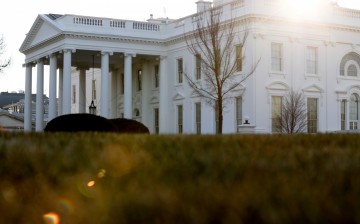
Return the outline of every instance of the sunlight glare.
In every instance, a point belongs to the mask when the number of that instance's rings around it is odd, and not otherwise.
[[[321,10],[320,3],[324,1],[322,0],[281,0],[282,7],[282,11],[285,16],[293,19],[300,20],[305,20],[309,18],[319,17],[320,8]]]

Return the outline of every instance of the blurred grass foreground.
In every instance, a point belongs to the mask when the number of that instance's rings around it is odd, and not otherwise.
[[[0,223],[195,223],[360,223],[360,136],[340,134],[318,135],[245,135],[211,136],[175,136],[130,135],[87,133],[72,134],[64,133],[36,133],[24,134],[1,132],[0,137]]]

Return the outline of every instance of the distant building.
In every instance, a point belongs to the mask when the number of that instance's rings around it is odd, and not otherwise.
[[[234,46],[234,57],[245,54],[245,60],[239,60],[239,69],[236,74],[240,76],[249,71],[259,58],[260,60],[255,72],[238,91],[232,92],[232,99],[225,110],[223,133],[237,133],[245,120],[249,121],[254,133],[277,133],[273,116],[281,110],[283,97],[290,88],[302,91],[306,97],[308,128],[309,133],[359,129],[360,109],[360,11],[340,7],[331,1],[323,0],[314,15],[294,18],[296,12],[286,7],[283,0],[215,0],[211,2],[199,0],[197,4],[198,13],[174,20],[150,18],[148,22],[141,22],[128,20],[75,15],[39,15],[34,22],[20,49],[25,56],[26,71],[25,130],[31,130],[31,82],[33,68],[36,64],[37,88],[37,98],[41,100],[36,106],[36,131],[43,131],[43,89],[44,65],[50,65],[49,112],[49,119],[56,116],[56,95],[59,90],[59,114],[80,113],[88,112],[88,107],[93,99],[97,107],[98,114],[107,118],[122,117],[140,120],[154,133],[215,133],[217,121],[215,111],[193,92],[184,78],[184,73],[193,74],[201,80],[196,57],[189,52],[184,36],[192,33],[197,21],[201,21],[204,15],[210,7],[217,7],[225,23],[232,14],[236,22],[239,34],[246,32],[250,35],[244,46]]]
[[[0,92],[0,108],[4,109],[4,106],[11,104],[16,103],[20,101],[25,99],[25,93],[7,92]],[[36,102],[36,94],[32,94],[31,97],[32,101]],[[22,109],[23,111],[23,108]]]
[[[17,114],[12,114],[5,110],[1,110],[0,108],[0,130],[5,131],[23,131],[24,129],[24,121],[23,117],[19,116],[15,115]],[[31,130],[34,130],[35,128],[35,124],[33,121],[31,125]]]

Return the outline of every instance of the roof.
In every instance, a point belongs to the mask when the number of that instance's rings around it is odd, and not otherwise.
[[[18,102],[26,97],[24,93],[14,93],[4,92],[0,92],[0,108],[2,108],[6,105],[7,105]],[[32,94],[32,101],[36,102],[36,94]]]
[[[55,20],[63,16],[64,15],[58,14],[47,14],[46,16],[53,20]]]

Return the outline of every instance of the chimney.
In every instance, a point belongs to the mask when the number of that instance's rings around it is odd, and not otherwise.
[[[197,6],[197,13],[205,11],[211,8],[212,4],[212,2],[210,1],[198,0],[200,1],[196,2]]]

